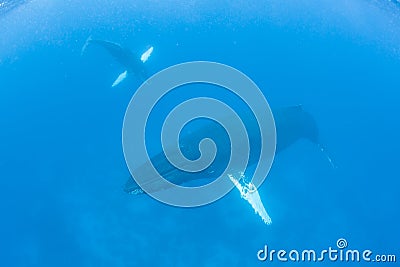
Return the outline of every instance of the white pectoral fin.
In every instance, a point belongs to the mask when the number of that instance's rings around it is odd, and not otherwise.
[[[260,216],[264,223],[268,225],[272,223],[272,221],[265,208],[262,202],[259,194],[256,187],[250,182],[251,183],[247,183],[242,179],[244,178],[243,173],[241,173],[239,179],[236,178],[232,175],[228,175],[228,176],[233,183],[240,192],[242,198],[249,202],[256,214]]]
[[[88,46],[92,40],[92,36],[89,36],[86,41],[81,50],[81,56],[84,54]]]
[[[141,56],[141,61],[144,63],[148,60],[152,53],[154,49],[152,45],[149,49],[144,52]]]
[[[125,71],[119,75],[117,79],[116,79],[112,85],[112,87],[114,87],[121,83],[127,76],[128,72],[126,71]]]

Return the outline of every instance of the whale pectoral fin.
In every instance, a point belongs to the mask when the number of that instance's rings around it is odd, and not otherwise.
[[[81,50],[81,56],[83,56],[83,54],[84,54],[86,50],[88,45],[89,45],[92,40],[92,36],[89,36],[86,41]]]
[[[148,60],[152,53],[154,49],[152,45],[151,47],[144,52],[141,56],[141,61],[144,63]]]
[[[338,167],[335,163],[331,156],[330,155],[327,151],[325,147],[321,144],[318,144],[318,146],[320,150],[324,155],[330,164],[333,169],[337,169]]]
[[[125,71],[119,75],[117,79],[116,79],[112,85],[112,87],[114,87],[121,83],[122,81],[126,79],[128,72],[127,70]]]
[[[244,174],[240,172],[239,177],[232,175],[228,175],[229,179],[233,182],[235,186],[240,192],[242,198],[244,199],[251,205],[255,212],[257,214],[260,216],[264,223],[268,225],[272,223],[272,221],[265,208],[262,202],[259,194],[257,189],[253,183],[244,181]]]

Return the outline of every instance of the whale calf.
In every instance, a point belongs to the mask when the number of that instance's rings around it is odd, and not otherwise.
[[[104,48],[106,50],[107,50],[112,57],[125,68],[125,71],[120,74],[117,78],[112,85],[112,88],[116,86],[126,79],[128,76],[132,75],[136,76],[139,80],[144,81],[149,77],[144,63],[148,60],[152,53],[154,49],[152,46],[145,51],[142,55],[138,56],[134,54],[131,50],[127,49],[116,43],[104,40],[93,39],[89,37],[82,48],[81,54],[83,55],[89,45],[94,44]]]

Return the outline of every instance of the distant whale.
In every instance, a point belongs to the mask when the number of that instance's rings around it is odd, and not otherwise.
[[[125,80],[128,75],[132,75],[136,76],[139,80],[144,81],[149,77],[144,64],[149,58],[153,51],[153,47],[148,48],[141,56],[137,56],[128,49],[123,47],[119,44],[108,41],[102,40],[96,40],[89,37],[85,43],[82,49],[82,54],[86,51],[87,47],[91,44],[95,44],[100,46],[107,50],[114,58],[118,62],[125,68],[125,71],[120,74],[113,84],[112,87],[116,86],[124,80]]]
[[[150,159],[154,166],[163,177],[173,183],[179,185],[194,180],[208,178],[217,178],[221,172],[220,168],[225,167],[230,156],[230,145],[228,136],[222,127],[215,123],[211,123],[202,127],[196,131],[181,138],[181,148],[187,157],[194,159],[198,157],[199,153],[197,145],[203,138],[208,137],[212,139],[218,146],[218,151],[214,162],[206,169],[197,173],[190,173],[179,170],[169,163],[162,151]],[[311,114],[305,111],[301,105],[293,106],[275,109],[272,110],[274,115],[277,137],[276,153],[279,153],[301,139],[306,139],[317,145],[325,154],[332,165],[333,164],[331,160],[320,143],[317,125]],[[127,182],[124,189],[127,193],[134,194],[139,194],[144,193],[131,177]],[[258,131],[250,127],[248,134],[250,144],[256,147],[260,145],[260,141],[257,137]],[[148,182],[155,191],[166,189],[159,187],[161,185],[156,184],[157,177],[148,177]],[[249,166],[256,164],[259,159],[257,155],[250,155],[248,163]],[[146,163],[137,168],[145,168]]]

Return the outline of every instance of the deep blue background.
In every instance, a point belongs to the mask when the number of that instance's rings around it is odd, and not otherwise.
[[[295,1],[271,1],[263,4],[257,1],[139,1],[79,1],[64,1],[36,0],[15,9],[0,17],[0,238],[0,266],[248,266],[274,264],[257,262],[256,252],[266,244],[275,249],[323,249],[335,245],[337,238],[346,237],[350,248],[370,249],[377,253],[399,253],[399,211],[400,91],[400,12],[395,4],[384,1]],[[125,108],[139,83],[131,79],[116,89],[110,86],[123,69],[103,50],[92,46],[83,57],[80,50],[88,35],[117,42],[140,52],[148,45],[154,45],[155,51],[147,64],[152,73],[179,62],[198,60],[217,61],[238,68],[252,78],[263,91],[272,106],[283,106],[301,103],[317,120],[323,142],[339,167],[334,171],[315,146],[305,141],[297,143],[277,157],[269,177],[259,190],[274,223],[267,227],[235,191],[216,203],[197,209],[174,208],[159,203],[146,196],[136,197],[125,194],[122,189],[128,175],[122,152],[121,131]]]

